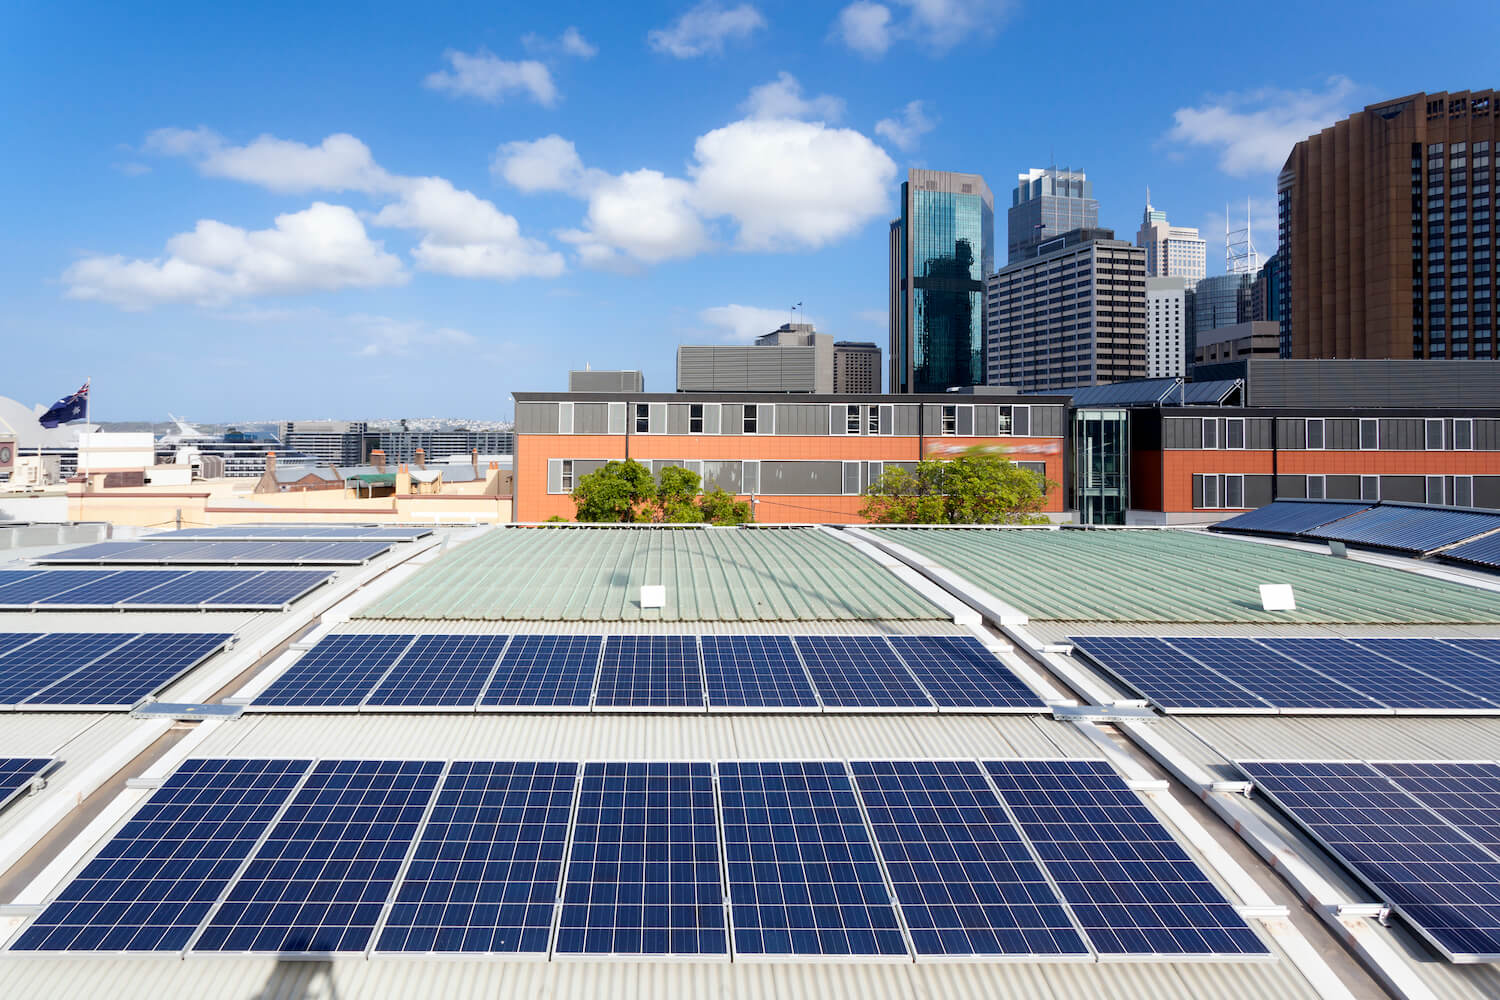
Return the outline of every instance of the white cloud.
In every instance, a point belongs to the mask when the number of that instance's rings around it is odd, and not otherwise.
[[[787,309],[774,309],[734,304],[703,309],[698,315],[701,321],[717,328],[722,340],[739,343],[750,343],[756,338],[771,332],[791,320]],[[811,322],[806,319],[799,322]]]
[[[590,43],[575,26],[570,26],[556,39],[545,38],[534,33],[528,33],[522,37],[522,43],[529,51],[547,54],[557,53],[587,60],[593,58],[598,52],[598,47]]]
[[[909,39],[936,53],[942,53],[967,40],[990,38],[1003,26],[1013,5],[1013,0],[890,0],[904,11],[904,16],[897,20],[890,6],[865,0],[857,0],[841,9],[831,34],[853,50],[867,56],[879,58],[899,39]]]
[[[649,31],[648,40],[652,49],[682,59],[721,53],[728,40],[743,40],[766,25],[766,21],[757,8],[746,2],[732,8],[726,8],[714,0],[705,0],[683,14],[668,27]]]
[[[555,107],[559,95],[547,66],[536,60],[505,61],[482,49],[473,54],[450,50],[443,55],[452,68],[433,72],[424,79],[424,86],[451,95],[472,97],[491,103],[499,103],[512,94],[523,94],[545,107]]]
[[[586,169],[573,143],[556,134],[535,140],[504,143],[498,148],[491,162],[491,172],[494,177],[505,181],[523,192],[558,191],[581,193],[591,189],[608,177],[601,171]]]
[[[568,231],[559,237],[577,246],[581,261],[590,266],[618,266],[613,251],[621,251],[638,260],[651,263],[673,258],[692,256],[707,248],[711,242],[703,221],[693,205],[694,189],[688,182],[653,170],[638,170],[615,177],[608,177],[590,195],[585,230]]]
[[[400,200],[380,210],[373,218],[373,224],[416,230],[424,234],[411,254],[421,269],[459,277],[509,279],[527,276],[555,277],[565,269],[562,255],[538,240],[522,236],[518,220],[468,191],[456,189],[450,182],[437,176],[410,180]]]
[[[87,257],[70,266],[62,277],[72,298],[109,303],[132,311],[170,303],[217,305],[252,296],[299,293],[400,284],[408,278],[399,259],[369,238],[358,216],[348,207],[316,202],[304,211],[277,216],[274,229],[250,231],[213,220],[201,220],[193,231],[172,237],[166,244],[166,256],[152,260],[128,259],[120,255]]]
[[[788,72],[781,70],[776,79],[753,88],[741,108],[750,118],[769,119],[779,118],[800,119],[813,119],[830,122],[837,121],[843,114],[845,103],[841,98],[826,94],[804,99],[800,82]]]
[[[1171,140],[1218,149],[1220,169],[1233,176],[1279,171],[1294,145],[1349,113],[1352,95],[1359,89],[1345,76],[1330,76],[1322,91],[1265,89],[1252,92],[1226,94],[1214,97],[1197,107],[1178,109],[1174,114],[1174,124],[1167,137]]]
[[[875,127],[876,134],[882,137],[903,151],[910,151],[916,147],[921,136],[933,130],[935,124],[925,114],[922,101],[914,100],[905,105],[898,118],[888,118],[880,120]]]
[[[471,347],[477,343],[476,338],[466,331],[449,327],[432,327],[421,321],[401,320],[385,316],[364,314],[353,314],[343,318],[348,326],[356,348],[355,353],[362,357],[396,357],[407,356],[420,349],[425,357],[434,349]]]
[[[852,50],[871,57],[878,57],[884,54],[892,43],[891,12],[887,6],[865,0],[857,0],[840,10],[834,34]]]
[[[398,181],[375,163],[369,147],[353,136],[342,132],[328,136],[316,147],[263,134],[245,146],[233,146],[217,133],[202,127],[192,130],[165,128],[149,133],[144,144],[147,151],[193,159],[202,174],[251,183],[279,193],[300,193],[318,190],[335,191],[354,190],[369,193],[390,191]]]
[[[852,129],[831,129],[821,124],[784,120],[762,121],[739,121],[701,136],[695,144],[696,163],[688,169],[696,184],[696,205],[708,216],[728,215],[739,224],[739,246],[755,250],[782,249],[788,244],[813,249],[844,236],[886,212],[896,166],[889,156],[866,136]]]

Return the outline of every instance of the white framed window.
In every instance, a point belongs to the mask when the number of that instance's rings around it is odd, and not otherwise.
[[[1430,475],[1425,477],[1426,503],[1436,505],[1444,505],[1444,477],[1439,475]]]
[[[857,435],[861,433],[861,407],[856,404],[847,404],[845,408],[845,433],[849,435]]]
[[[689,404],[689,414],[688,429],[690,434],[703,434],[705,422],[704,415],[704,404]]]
[[[760,464],[759,460],[747,460],[742,462],[741,473],[741,492],[746,495],[759,494]]]
[[[634,433],[641,434],[650,433],[650,405],[646,403],[636,403],[634,407]]]
[[[573,433],[574,425],[574,404],[571,402],[561,402],[559,405],[559,434],[569,434]]]
[[[1325,432],[1326,428],[1324,418],[1307,418],[1306,425],[1305,446],[1307,450],[1325,450]]]
[[[610,402],[607,406],[607,422],[608,433],[612,435],[624,434],[626,429],[627,404],[623,402]]]
[[[1453,505],[1461,507],[1474,507],[1473,492],[1473,476],[1453,476]]]
[[[1427,418],[1424,422],[1425,450],[1444,450],[1445,446],[1444,433],[1444,422],[1442,418]]]
[[[958,406],[950,404],[944,404],[941,409],[941,425],[940,429],[943,436],[953,436],[957,434],[957,416]]]
[[[1372,502],[1380,500],[1379,475],[1361,475],[1360,480],[1360,500]]]
[[[1245,418],[1241,417],[1226,418],[1225,431],[1225,445],[1226,449],[1242,450],[1246,447],[1245,434]]]
[[[880,416],[879,407],[872,405],[865,407],[866,434],[871,435],[880,435]]]
[[[1202,418],[1202,448],[1206,450],[1218,449],[1218,422],[1216,418]]]
[[[573,460],[561,460],[561,492],[567,493],[571,493],[574,487],[574,469]]]
[[[1360,450],[1378,450],[1380,446],[1379,422],[1377,418],[1360,418],[1359,427],[1359,444]]]
[[[1017,436],[1028,436],[1030,432],[1031,406],[1027,405],[1016,405],[1011,408],[1011,417],[1009,426],[1001,429],[1003,433],[1007,433]]]
[[[1308,475],[1306,478],[1306,487],[1307,499],[1312,499],[1321,500],[1326,499],[1326,480],[1324,475]]]
[[[1454,450],[1462,450],[1467,451],[1473,449],[1473,418],[1455,418],[1453,422],[1452,446]]]
[[[1203,475],[1202,481],[1203,508],[1216,509],[1221,507],[1219,493],[1220,477],[1216,475]]]
[[[748,435],[758,434],[758,404],[747,404],[743,406],[743,414],[742,433]]]
[[[1223,507],[1228,508],[1244,508],[1244,476],[1240,474],[1226,474],[1223,478]]]
[[[883,475],[883,461],[872,461],[867,464],[868,485],[873,485],[878,482]]]
[[[895,431],[894,424],[894,416],[895,408],[893,404],[879,404],[878,409],[878,423],[881,435],[894,435]]]
[[[842,466],[842,495],[858,495],[860,491],[860,461],[843,461]]]

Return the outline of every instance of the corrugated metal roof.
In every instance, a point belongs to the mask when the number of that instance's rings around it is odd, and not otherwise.
[[[940,619],[949,617],[882,567],[818,529],[659,528],[622,526],[606,528],[496,528],[454,549],[359,615],[366,618],[631,621],[769,621],[879,619]],[[641,609],[638,598],[642,584],[665,584],[666,604],[660,611]]]
[[[948,621],[921,619],[908,620],[767,622],[745,621],[715,622],[641,621],[619,622],[557,621],[492,621],[425,619],[355,619],[337,628],[340,633],[383,634],[437,633],[454,634],[595,634],[603,635],[751,634],[793,635],[798,634],[973,634],[971,630]]]
[[[1500,594],[1356,561],[1194,531],[1141,529],[1039,531],[1030,529],[871,528],[887,540],[913,549],[948,567],[1036,619],[1080,621],[1187,622],[1500,623]],[[1293,612],[1264,612],[1259,605],[1258,585],[1268,583],[1292,584],[1299,609]]]
[[[1500,760],[1500,718],[1396,717],[1304,717],[1284,716],[1182,718],[1183,724],[1229,759],[1296,759],[1445,760]]]
[[[134,720],[123,714],[35,713],[5,713],[0,719],[0,756],[40,756],[56,758],[59,762],[47,776],[48,788],[33,796],[22,797],[0,813],[0,838],[28,822],[34,810],[48,803],[49,797],[82,769],[115,753],[130,734],[150,728],[160,729],[161,723]]]

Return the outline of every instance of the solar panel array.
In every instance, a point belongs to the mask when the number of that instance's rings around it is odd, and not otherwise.
[[[1441,553],[1439,557],[1444,561],[1475,566],[1488,569],[1500,569],[1500,534],[1493,534],[1455,546]]]
[[[1500,528],[1500,511],[1463,510],[1432,505],[1322,501],[1276,501],[1266,506],[1225,520],[1210,527],[1214,531],[1341,542],[1419,555],[1429,554],[1471,539],[1475,540],[1440,553],[1442,559],[1500,569],[1500,535],[1488,534]]]
[[[1493,714],[1500,711],[1500,640],[1414,638],[1275,638],[1088,636],[1071,639],[1076,648],[1164,711],[1240,713],[1287,711],[1366,714],[1413,713]]]
[[[26,790],[34,780],[47,770],[52,763],[52,758],[9,757],[0,759],[0,809],[3,809]]]
[[[433,534],[432,527],[364,524],[301,524],[297,525],[238,525],[186,528],[150,535],[150,541],[216,540],[221,541],[273,541],[349,540],[364,541],[412,541]]]
[[[1356,761],[1261,761],[1242,761],[1239,765],[1257,787],[1348,867],[1452,961],[1500,962],[1500,855],[1497,851],[1494,821],[1500,805],[1500,766],[1494,763],[1406,762],[1373,764]]]
[[[1283,537],[1296,535],[1370,508],[1372,504],[1363,502],[1299,501],[1284,501],[1278,500],[1254,510],[1218,522],[1210,526],[1210,530],[1233,533],[1258,534]]]
[[[338,634],[325,637],[251,702],[254,709],[392,709],[616,711],[1043,711],[1048,706],[972,636],[644,635],[480,635]]]
[[[41,568],[0,572],[0,610],[60,609],[195,610],[200,609],[279,610],[331,579],[332,572],[321,570],[223,570],[201,569],[177,570],[66,570]]]
[[[357,564],[366,562],[388,551],[394,543],[390,541],[152,541],[104,542],[73,548],[35,560],[40,563],[59,564],[159,564],[254,565]]]
[[[16,951],[184,951],[310,954],[345,952],[678,956],[1090,957],[1255,957],[1269,952],[1140,798],[1103,761],[591,761],[189,760],[166,780],[10,945]]]
[[[34,711],[49,710],[128,710],[193,668],[231,639],[230,633],[39,633],[26,636],[27,642],[15,643],[15,634],[7,634],[0,658],[0,708]]]

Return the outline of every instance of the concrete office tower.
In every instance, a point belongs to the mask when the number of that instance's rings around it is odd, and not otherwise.
[[[1150,250],[1146,247],[1148,263],[1146,283],[1146,357],[1148,378],[1176,377],[1183,376],[1191,359],[1187,351],[1189,334],[1193,327],[1193,281],[1183,276],[1151,277],[1149,267]]]
[[[285,421],[280,424],[278,439],[287,449],[314,457],[320,465],[353,466],[363,463],[363,440],[368,424],[362,421],[317,420],[313,421]]]
[[[1098,227],[1098,203],[1093,197],[1092,184],[1087,179],[1084,171],[1053,167],[1032,169],[1019,175],[1008,216],[1008,264],[1032,255],[1030,250],[1063,234],[1078,229],[1090,229]]]
[[[837,394],[878,394],[881,390],[881,353],[877,344],[869,342],[836,341],[833,346],[833,392]]]
[[[901,189],[901,216],[890,224],[889,315],[890,393],[927,393],[984,383],[985,356],[984,281],[993,268],[994,210],[992,194],[981,175],[913,169]]]
[[[1142,377],[1147,374],[1147,340],[1145,250],[1114,238],[1110,229],[1073,230],[1036,249],[1032,257],[1014,262],[992,276],[987,283],[988,384],[1013,386],[1024,392],[1048,392]]]
[[[757,339],[753,345],[681,345],[677,353],[677,392],[804,392],[832,393],[834,383],[834,344],[831,335],[817,333],[812,324],[787,324]]]
[[[1496,279],[1492,197],[1494,147],[1500,140],[1500,113],[1493,90],[1444,93],[1419,93],[1370,106],[1295,145],[1278,179],[1279,264],[1289,308],[1281,314],[1284,343],[1291,358],[1497,358],[1493,295]]]
[[[1171,226],[1164,212],[1156,209],[1150,204],[1149,188],[1142,222],[1135,243],[1146,250],[1147,277],[1183,277],[1195,282],[1206,276],[1206,241],[1201,238],[1198,228]]]

